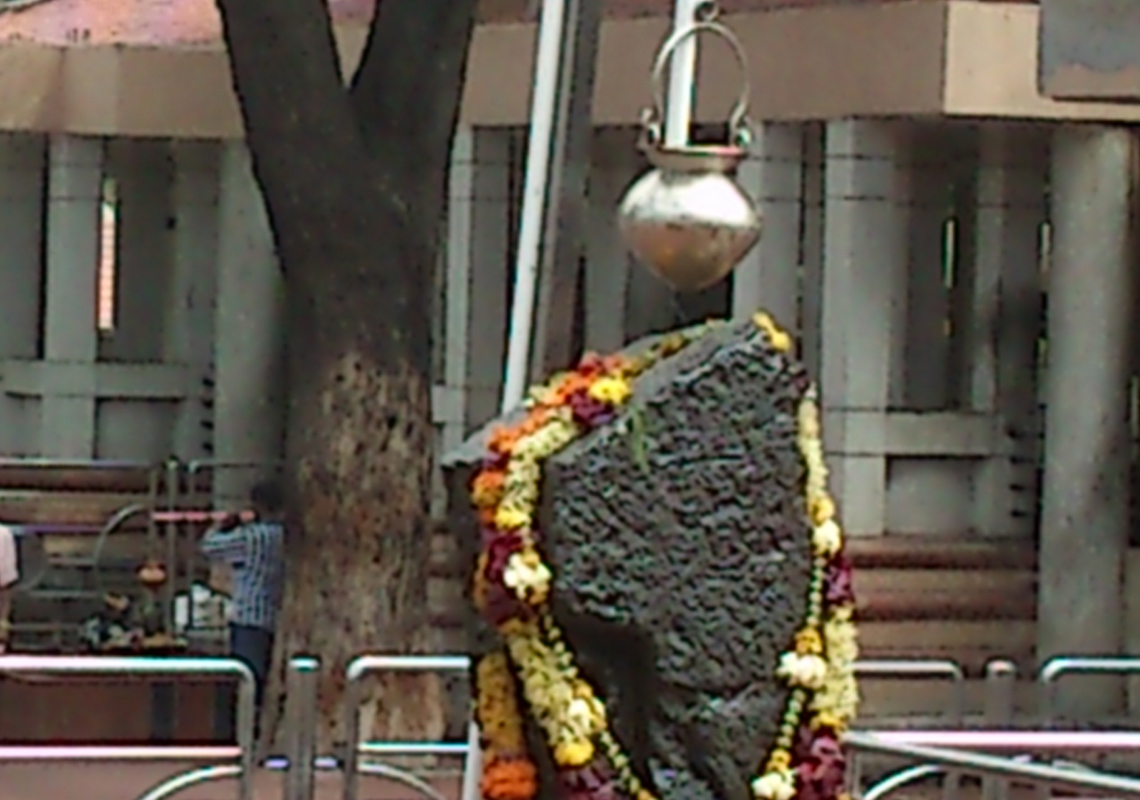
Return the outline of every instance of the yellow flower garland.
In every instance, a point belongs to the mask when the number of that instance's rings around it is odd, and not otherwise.
[[[558,766],[579,769],[593,762],[600,749],[614,769],[624,791],[635,800],[654,800],[634,773],[629,761],[609,729],[604,705],[581,675],[548,606],[552,573],[536,548],[532,529],[539,499],[542,462],[589,430],[571,406],[574,398],[597,405],[589,413],[597,414],[622,406],[632,395],[632,381],[659,360],[683,348],[702,334],[704,330],[667,337],[640,360],[594,360],[531,393],[530,414],[518,431],[502,431],[491,447],[504,464],[482,469],[472,487],[472,501],[506,546],[516,548],[502,560],[500,581],[510,595],[505,601],[527,611],[519,615],[506,614],[497,624],[533,718],[543,732]],[[858,697],[853,668],[857,650],[852,603],[827,604],[824,595],[827,569],[842,548],[842,535],[827,484],[817,404],[810,391],[798,409],[798,446],[806,467],[805,492],[814,556],[805,624],[779,662],[778,673],[792,688],[774,746],[752,784],[755,800],[793,800],[798,793],[791,746],[802,723],[840,733],[855,715]],[[519,711],[503,701],[497,709],[488,708],[483,693],[504,694],[503,686],[515,686],[502,653],[492,653],[480,662],[478,710],[485,737],[497,753],[507,753],[521,741]],[[766,313],[753,318],[773,349],[788,353],[794,344]],[[492,603],[486,574],[494,561],[487,552],[480,558],[474,595],[485,613]],[[485,779],[487,800],[529,800],[516,792],[502,791]]]

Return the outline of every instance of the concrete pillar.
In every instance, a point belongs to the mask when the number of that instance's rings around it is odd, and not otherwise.
[[[99,255],[100,204],[103,173],[104,143],[101,139],[61,135],[52,137],[50,144],[47,219],[44,356],[50,370],[52,363],[71,366],[94,364],[97,348],[96,307],[96,280]],[[95,399],[88,393],[45,395],[41,406],[40,453],[46,457],[91,458],[95,451]]]
[[[213,416],[204,403],[213,393],[205,383],[213,380],[214,310],[217,280],[219,171],[220,143],[183,141],[173,144],[173,263],[166,301],[163,351],[164,361],[188,365],[196,392],[181,404],[176,422],[175,443],[176,455],[184,460],[205,457],[213,444],[205,425]]]
[[[119,217],[118,256],[116,264],[116,328],[100,340],[99,359],[103,361],[134,362],[158,362],[162,359],[166,300],[171,273],[172,251],[170,190],[172,179],[172,168],[167,141],[125,138],[109,141],[107,172],[117,182]]]
[[[1048,279],[1048,363],[1046,377],[1046,429],[1044,489],[1040,540],[1038,650],[1041,660],[1057,655],[1113,655],[1122,651],[1123,574],[1128,538],[1130,495],[1130,444],[1127,420],[1131,358],[1132,271],[1134,255],[1131,221],[1132,185],[1134,181],[1134,135],[1126,129],[1064,126],[1054,133],[1051,184],[1053,247]],[[1119,680],[1072,678],[1060,685],[1061,710],[1081,715],[1120,711],[1122,696]]]
[[[42,137],[16,134],[0,134],[0,359],[35,359],[38,355],[40,330],[43,269],[41,254],[43,230],[43,196],[45,160],[45,141]],[[12,397],[4,392],[0,380],[0,454],[9,456],[33,453],[37,446],[35,421],[37,408],[33,400]]]
[[[904,279],[908,288],[905,304],[898,304],[896,319],[902,329],[891,339],[904,355],[897,359],[893,379],[892,405],[919,411],[944,410],[950,406],[950,350],[947,326],[950,299],[946,279],[946,223],[950,213],[951,176],[946,131],[939,127],[922,127],[912,131],[910,149],[909,208],[909,250]]]
[[[800,322],[801,207],[804,161],[804,136],[802,124],[766,123],[758,127],[752,155],[740,168],[737,179],[759,206],[763,223],[762,237],[758,245],[735,270],[732,279],[732,316],[737,319],[746,319],[760,309],[767,311],[789,332],[798,337]]]
[[[449,182],[448,235],[447,253],[445,387],[453,399],[456,412],[444,419],[444,450],[458,446],[469,432],[497,415],[503,375],[508,318],[507,300],[510,276],[510,153],[511,133],[510,129],[465,127],[458,130],[453,145]]]
[[[976,174],[975,212],[972,216],[972,264],[963,277],[968,280],[963,297],[968,305],[963,332],[966,403],[971,412],[998,415],[1001,453],[981,463],[975,477],[976,529],[986,535],[1031,535],[1033,528],[1036,494],[1037,368],[1038,337],[1041,331],[1040,298],[1041,283],[1040,233],[1045,217],[1045,177],[1048,166],[1047,140],[1042,130],[990,122],[981,127]]]
[[[626,311],[631,272],[642,268],[634,263],[621,236],[617,222],[617,211],[620,201],[638,173],[638,162],[635,150],[631,145],[637,134],[632,128],[600,128],[595,134],[592,170],[589,188],[590,217],[585,270],[585,318],[584,333],[585,349],[599,352],[613,352],[627,344]]]
[[[218,279],[214,341],[216,376],[214,455],[221,462],[255,462],[268,465],[280,459],[283,453],[284,375],[284,287],[269,223],[259,188],[251,171],[248,154],[242,141],[225,144],[221,163],[218,247]],[[270,469],[226,469],[215,473],[215,497],[218,502],[229,503],[243,499],[251,485]]]
[[[904,288],[898,284],[906,254],[905,176],[898,169],[905,143],[896,125],[886,122],[846,120],[828,123],[826,136],[825,231],[822,290],[821,391],[824,421],[824,445],[830,461],[834,491],[848,531],[854,535],[883,533],[885,526],[886,488],[885,428],[892,363],[892,309]]]

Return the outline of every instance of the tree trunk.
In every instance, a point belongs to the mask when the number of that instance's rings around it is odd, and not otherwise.
[[[289,391],[287,465],[290,513],[285,593],[263,729],[272,737],[281,705],[283,668],[288,656],[305,653],[323,661],[319,745],[326,752],[344,738],[341,704],[345,663],[362,652],[406,652],[428,648],[427,571],[430,550],[429,497],[434,440],[430,403],[430,294],[437,257],[439,221],[445,212],[447,166],[474,14],[475,1],[381,0],[365,55],[350,91],[343,86],[324,0],[218,0],[255,172],[263,193],[285,275],[288,295]],[[437,676],[408,676],[370,693],[374,727],[365,734],[392,738],[441,733],[442,705]]]

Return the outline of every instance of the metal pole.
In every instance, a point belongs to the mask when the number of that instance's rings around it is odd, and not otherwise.
[[[294,657],[289,664],[287,696],[292,704],[289,759],[289,768],[285,782],[285,800],[313,800],[315,784],[314,766],[316,755],[317,700],[320,664],[317,659],[306,657]]]
[[[1013,720],[1015,704],[1014,692],[1017,673],[1017,666],[1008,660],[996,660],[989,662],[986,666],[985,699],[985,719],[988,726],[1000,726],[1009,725]],[[988,778],[983,781],[983,800],[1008,800],[1008,782]]]
[[[843,737],[843,745],[854,750],[904,758],[912,761],[946,766],[977,775],[1016,779],[1059,788],[1083,790],[1092,789],[1132,798],[1140,798],[1140,780],[1106,773],[1080,771],[1036,764],[1017,762],[1006,758],[888,742],[876,734],[850,732]]]
[[[451,749],[441,744],[418,745],[410,743],[360,743],[360,730],[361,680],[367,675],[378,672],[469,672],[471,664],[470,658],[463,656],[370,655],[357,657],[347,666],[344,696],[345,750],[343,761],[342,800],[357,800],[360,772],[376,772],[379,767],[372,764],[367,771],[361,763],[361,755],[365,752],[407,753],[446,752]],[[468,733],[478,748],[478,732],[473,729]],[[390,750],[384,745],[394,745]]]
[[[174,609],[179,573],[177,562],[177,546],[179,535],[179,525],[172,520],[167,522],[165,529],[166,584],[164,588],[164,607],[163,616],[165,632],[169,635],[174,635]],[[174,511],[178,505],[180,461],[172,458],[166,464],[165,472],[166,486],[166,500],[167,510]]]
[[[535,78],[532,97],[528,149],[523,193],[507,361],[505,369],[502,408],[504,414],[521,403],[527,384],[544,218],[548,199],[547,188],[560,81],[560,69],[566,18],[566,0],[543,0],[538,32]]]
[[[886,659],[882,660],[858,660],[855,665],[856,675],[860,678],[881,678],[911,680],[949,680],[952,684],[951,706],[948,715],[955,724],[961,722],[965,706],[965,673],[959,664],[951,660],[939,659]],[[960,794],[960,775],[949,771],[943,784],[942,800],[957,800]],[[861,781],[861,760],[856,752],[851,760],[850,781],[852,786],[858,786]]]
[[[697,45],[695,37],[690,37],[678,44],[671,58],[665,114],[664,144],[669,147],[683,146],[688,142],[692,117],[697,60]],[[689,27],[696,21],[703,10],[711,8],[713,4],[708,0],[674,0],[673,33]]]

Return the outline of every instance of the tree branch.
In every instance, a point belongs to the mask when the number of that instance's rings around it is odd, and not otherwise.
[[[461,103],[468,54],[476,16],[478,0],[378,0],[361,63],[352,80],[351,99],[364,140],[375,154],[399,144],[403,158],[393,160],[399,167],[432,172],[444,168]]]
[[[324,0],[216,0],[231,64],[231,72],[256,175],[263,191],[275,235],[279,238],[291,236],[289,226],[276,225],[276,220],[293,218],[301,208],[311,217],[336,220],[343,212],[345,192],[330,188],[329,175],[344,176],[360,175],[360,167],[344,169],[345,160],[362,159],[364,149],[343,82],[329,12]],[[344,219],[325,228],[331,230],[344,229]]]

